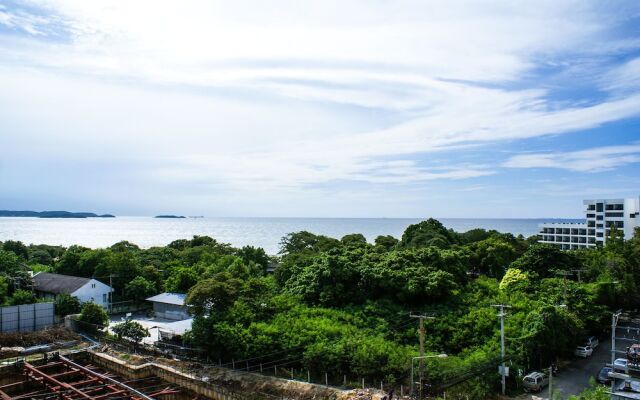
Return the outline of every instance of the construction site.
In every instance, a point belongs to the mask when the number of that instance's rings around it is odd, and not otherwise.
[[[178,360],[169,358],[144,356],[116,350],[111,346],[81,339],[73,348],[45,351],[51,348],[56,348],[55,344],[33,346],[44,351],[25,355],[28,351],[14,357],[4,359],[0,368],[0,399],[34,399],[38,400],[55,399],[90,399],[94,400],[121,399],[139,400],[162,399],[180,400],[185,399],[213,399],[217,400],[248,399],[331,399],[341,400],[356,399],[362,400],[383,398],[384,392],[372,390],[345,390],[329,386],[267,376],[260,374]]]

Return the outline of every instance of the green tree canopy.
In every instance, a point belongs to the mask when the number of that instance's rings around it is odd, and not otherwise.
[[[124,322],[117,324],[110,328],[118,337],[120,339],[124,338],[138,344],[146,337],[149,337],[150,335],[147,329],[143,327],[140,323],[135,321],[128,320]]]
[[[80,313],[81,309],[81,305],[77,297],[66,294],[61,294],[56,297],[55,302],[55,311],[56,315],[63,316]]]
[[[82,305],[80,317],[79,315],[79,320],[86,323],[96,325],[103,326],[107,324],[109,320],[108,314],[104,308],[97,304],[92,302],[87,302]]]

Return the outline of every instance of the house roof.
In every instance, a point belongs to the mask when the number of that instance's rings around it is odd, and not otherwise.
[[[165,292],[167,293],[162,293],[146,299],[148,301],[183,306],[185,302],[186,294],[175,293],[171,293]]]
[[[38,291],[57,294],[71,294],[92,280],[90,278],[86,278],[45,272],[40,272],[33,276],[34,289]]]

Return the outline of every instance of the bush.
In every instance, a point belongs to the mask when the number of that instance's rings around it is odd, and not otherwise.
[[[109,320],[108,315],[105,309],[99,305],[92,302],[88,302],[83,304],[80,315],[79,320],[86,323],[90,324],[103,326],[107,324]]]
[[[80,302],[77,297],[66,294],[61,294],[56,297],[55,304],[55,314],[61,316],[65,316],[71,314],[78,314],[81,310],[81,306]]]
[[[9,305],[13,305],[32,304],[36,302],[36,297],[32,292],[21,289],[17,289],[13,294],[9,300]]]
[[[124,338],[132,341],[137,344],[141,342],[143,338],[150,336],[148,330],[139,323],[135,321],[128,320],[124,322],[113,326],[112,330],[118,337],[120,339]]]

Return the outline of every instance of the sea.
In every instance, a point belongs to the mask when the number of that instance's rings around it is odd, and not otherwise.
[[[399,239],[407,226],[425,220],[418,218],[210,218],[161,219],[150,217],[133,217],[66,219],[55,219],[12,217],[1,217],[0,222],[0,241],[11,240],[18,240],[28,244],[43,244],[69,246],[75,244],[92,248],[103,248],[123,240],[134,243],[143,248],[166,245],[177,239],[188,239],[196,235],[205,235],[213,237],[219,242],[228,243],[235,247],[241,247],[247,245],[264,248],[268,254],[278,254],[281,238],[292,232],[305,231],[337,238],[353,233],[361,233],[371,242],[379,235],[391,235]],[[459,232],[467,231],[475,228],[492,229],[502,232],[528,237],[538,232],[538,224],[545,222],[584,222],[576,219],[488,219],[442,218],[440,221],[447,227]]]

